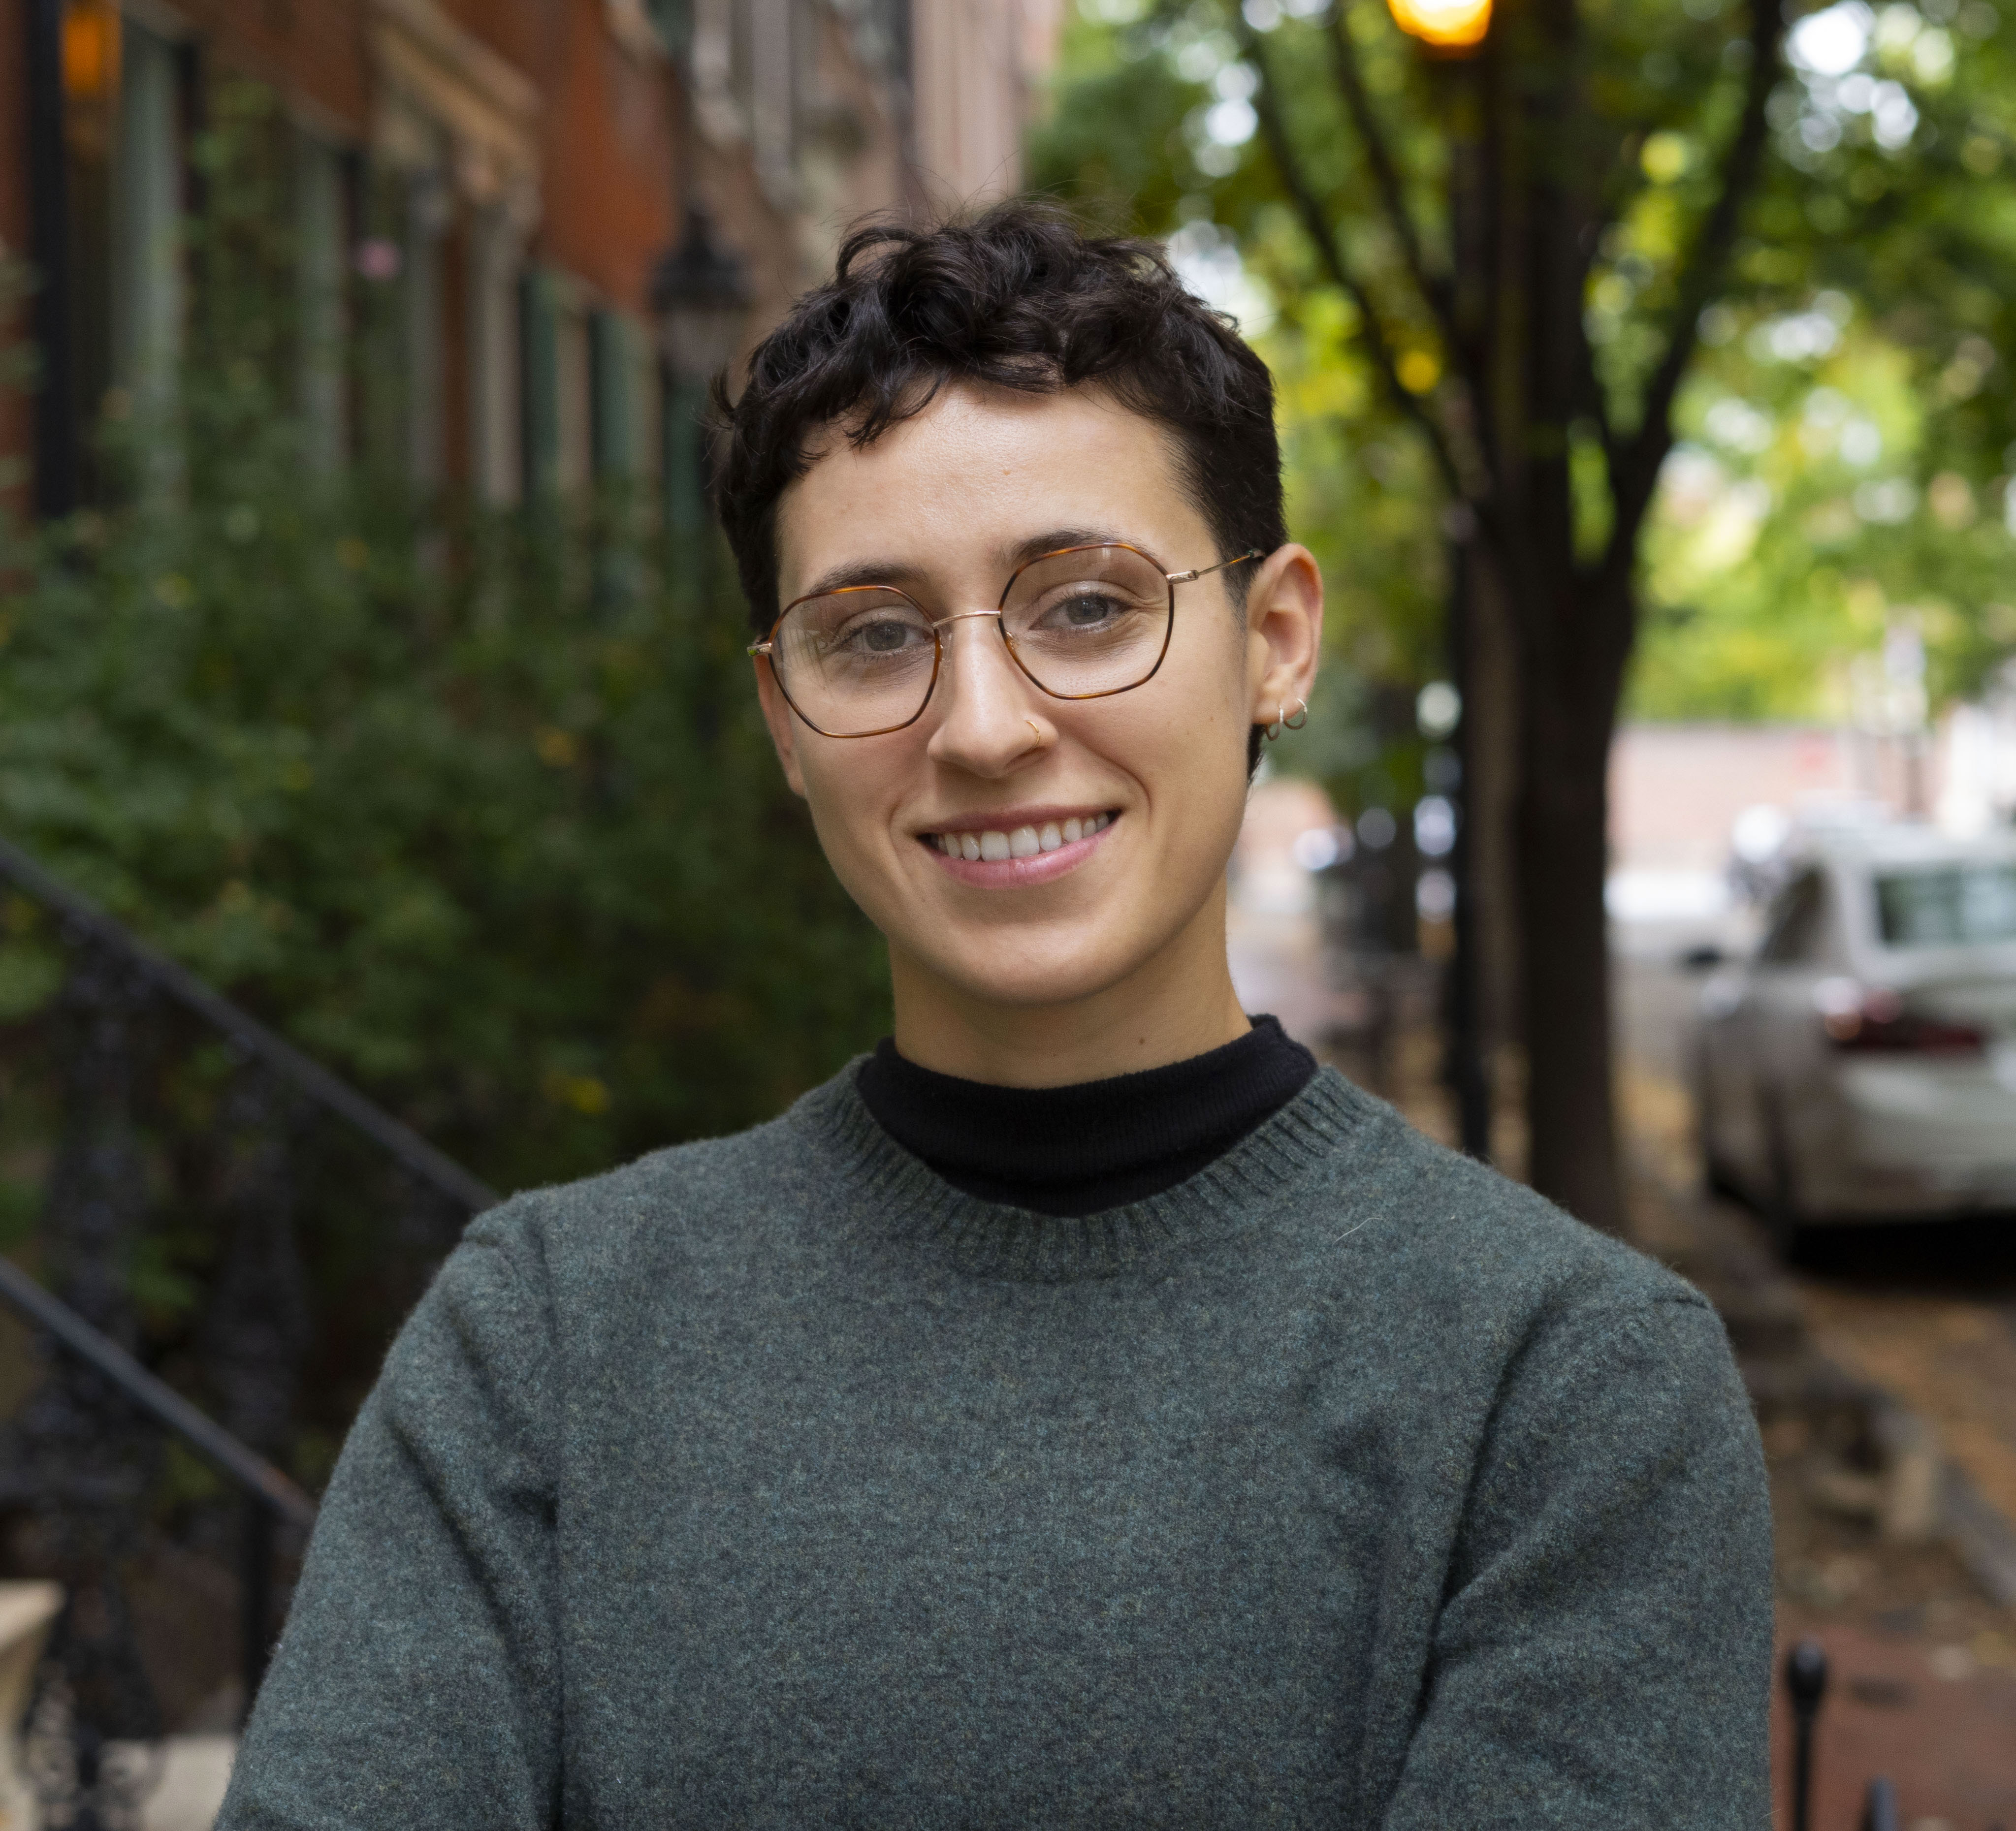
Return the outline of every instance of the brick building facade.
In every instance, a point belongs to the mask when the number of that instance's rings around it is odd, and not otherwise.
[[[0,261],[35,277],[35,297],[16,300],[9,341],[34,339],[41,372],[35,390],[0,395],[0,453],[18,498],[45,514],[91,499],[90,429],[104,408],[171,387],[195,282],[177,232],[200,182],[189,156],[221,81],[250,77],[278,95],[300,313],[299,398],[315,444],[333,464],[372,436],[359,398],[384,378],[355,373],[359,293],[397,323],[397,424],[389,436],[416,477],[504,502],[615,470],[661,478],[676,514],[696,357],[679,346],[679,276],[728,275],[748,302],[734,328],[745,344],[823,268],[844,222],[869,210],[927,208],[1012,189],[1029,85],[1048,54],[1057,0],[0,0]]]

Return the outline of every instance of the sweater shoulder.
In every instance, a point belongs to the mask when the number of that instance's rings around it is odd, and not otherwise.
[[[1340,1254],[1359,1271],[1371,1270],[1397,1296],[1404,1293],[1436,1308],[1503,1318],[1545,1313],[1560,1321],[1593,1321],[1600,1313],[1640,1313],[1666,1304],[1712,1311],[1694,1286],[1638,1249],[1585,1224],[1527,1186],[1426,1136],[1391,1107],[1325,1070],[1345,1088],[1355,1111],[1349,1146],[1331,1155],[1316,1218],[1328,1228]]]
[[[747,1251],[760,1219],[797,1207],[816,1179],[800,1117],[803,1101],[780,1116],[740,1132],[663,1147],[604,1173],[518,1192],[472,1220],[463,1236],[463,1247],[499,1250],[525,1272],[563,1285],[580,1286],[665,1269],[667,1257],[711,1257],[729,1247]]]

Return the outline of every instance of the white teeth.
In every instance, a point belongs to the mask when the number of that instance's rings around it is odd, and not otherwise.
[[[931,843],[947,856],[974,861],[997,862],[1033,857],[1093,836],[1111,823],[1113,815],[1102,814],[1044,823],[1040,828],[1032,825],[1019,827],[1009,833],[996,830],[931,835]]]

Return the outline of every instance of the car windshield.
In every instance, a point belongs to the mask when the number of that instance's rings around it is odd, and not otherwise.
[[[1885,944],[1899,948],[1962,945],[2016,941],[2016,862],[1952,863],[1881,875],[1875,880],[1879,925]]]

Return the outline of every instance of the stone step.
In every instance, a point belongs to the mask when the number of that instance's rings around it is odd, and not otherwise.
[[[173,1736],[166,1741],[164,1764],[160,1782],[146,1801],[140,1816],[140,1831],[211,1831],[228,1785],[239,1741],[235,1734]]]
[[[62,1589],[53,1582],[0,1582],[0,1831],[41,1831],[41,1813],[20,1772],[18,1727],[25,1710],[38,1659],[62,1603]],[[141,1810],[139,1831],[211,1831],[228,1783],[239,1740],[234,1734],[176,1736],[167,1739],[160,1779]]]
[[[63,1590],[53,1582],[0,1581],[0,1831],[32,1831],[38,1819],[34,1800],[20,1773],[17,1729],[27,1707],[37,1662],[49,1630],[62,1606]]]

